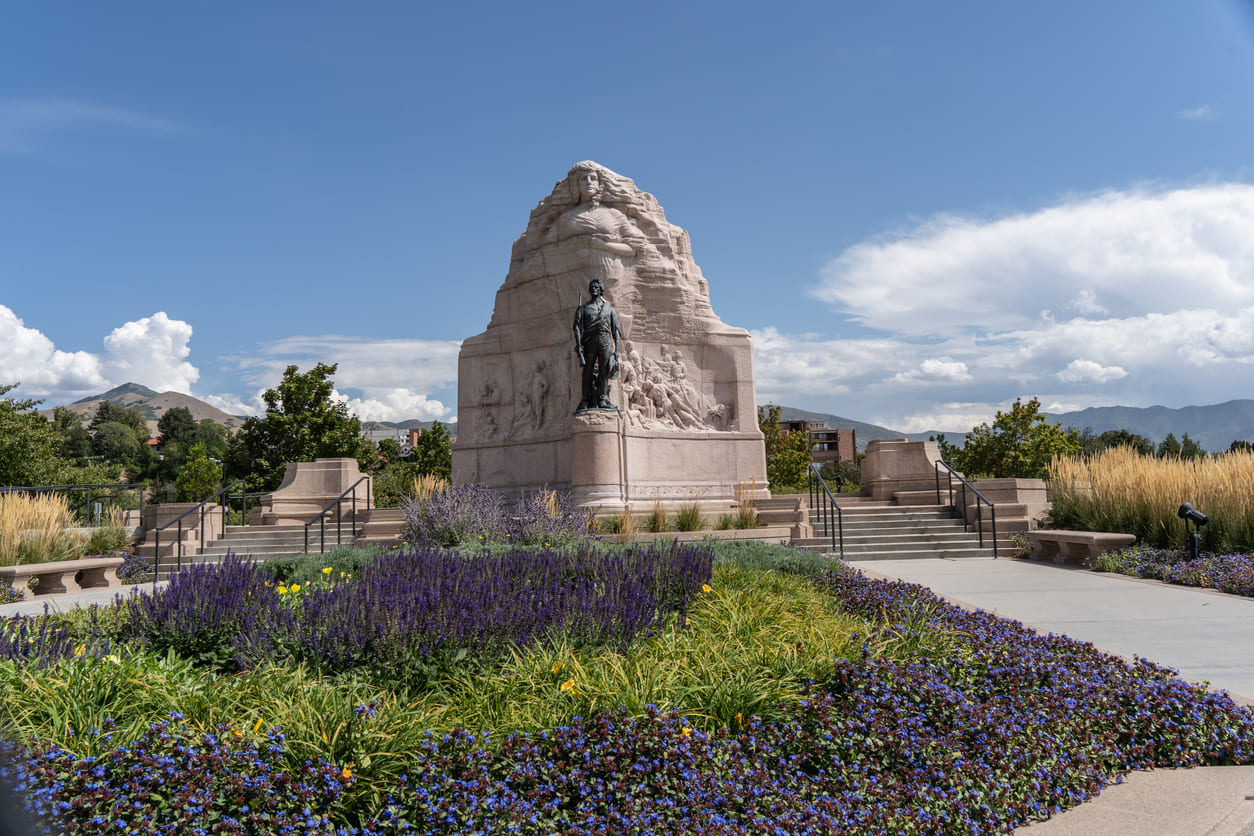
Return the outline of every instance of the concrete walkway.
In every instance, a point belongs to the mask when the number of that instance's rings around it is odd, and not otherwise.
[[[1251,705],[1254,689],[1254,599],[1041,563],[977,558],[858,562],[850,564],[873,576],[894,578],[928,587],[952,603],[986,610],[1046,632],[1060,633],[1123,657],[1138,656],[1178,670],[1181,676],[1227,691],[1236,701]],[[1100,796],[1052,819],[1017,831],[1032,836],[1217,836],[1254,835],[1254,766],[1246,767],[1216,767],[1131,773],[1122,784],[1108,787]]]

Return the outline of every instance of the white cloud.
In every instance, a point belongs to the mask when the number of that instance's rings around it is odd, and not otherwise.
[[[921,338],[986,333],[1031,327],[1044,311],[1056,310],[1068,303],[1100,305],[1117,318],[1185,308],[1232,310],[1254,303],[1254,185],[1232,184],[1163,191],[1110,192],[1078,199],[1036,212],[989,220],[940,216],[894,238],[854,245],[826,266],[814,295],[869,328]]]
[[[170,319],[163,311],[120,326],[104,339],[106,354],[104,362],[107,378],[120,382],[140,382],[157,391],[172,391],[191,394],[193,384],[199,377],[199,371],[186,360],[190,353],[188,343],[192,335],[192,328],[187,322]]]
[[[397,421],[417,419],[426,421],[444,419],[449,409],[437,400],[432,400],[423,395],[404,388],[394,388],[376,392],[375,397],[361,398],[350,398],[335,391],[334,398],[346,403],[350,411],[364,421]]]
[[[29,152],[50,133],[85,128],[106,127],[153,134],[178,133],[182,128],[168,120],[125,109],[87,104],[66,100],[0,100],[0,153],[20,153]]]
[[[918,368],[899,373],[893,377],[892,381],[901,383],[920,382],[963,382],[973,380],[965,362],[946,359],[928,358],[921,363]]]
[[[1103,314],[1108,313],[1107,309],[1100,303],[1095,293],[1087,289],[1083,289],[1071,300],[1070,307],[1082,315],[1097,314]]]
[[[1187,121],[1208,121],[1217,118],[1218,114],[1211,105],[1207,104],[1194,108],[1177,111],[1175,115],[1179,119]]]
[[[1127,371],[1120,366],[1104,366],[1091,360],[1077,359],[1068,364],[1067,369],[1057,374],[1059,381],[1069,383],[1080,383],[1084,382],[1107,383],[1127,376]]]
[[[361,395],[339,395],[362,420],[399,421],[417,418],[421,420],[449,420],[450,407],[430,396],[436,391],[456,388],[459,342],[423,340],[378,340],[340,335],[294,336],[261,346],[261,355],[241,362],[246,382],[269,389],[278,383],[286,366],[295,364],[305,372],[319,362],[338,365],[334,380],[337,390],[354,390]]]
[[[19,391],[23,396],[42,398],[57,392],[66,392],[72,395],[71,400],[108,388],[99,357],[85,352],[70,353],[57,350],[51,341],[38,330],[27,328],[22,320],[8,307],[0,305],[0,383],[8,384],[21,383]]]
[[[857,339],[785,334],[771,327],[753,332],[759,399],[832,413],[905,431],[966,431],[1020,398],[1039,397],[1048,411],[1068,411],[1096,405],[1207,404],[1247,396],[1254,351],[1254,185],[1229,184],[1170,190],[1138,190],[1081,197],[1037,212],[987,219],[937,217],[888,239],[867,241],[849,248],[825,268],[814,294],[863,327]]]

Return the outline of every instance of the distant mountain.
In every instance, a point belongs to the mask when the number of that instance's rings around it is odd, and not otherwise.
[[[150,433],[156,436],[158,419],[168,410],[177,407],[186,407],[196,421],[208,419],[234,430],[243,425],[244,418],[228,414],[192,396],[171,391],[160,393],[136,383],[127,383],[101,394],[88,397],[64,406],[88,421],[94,416],[100,403],[107,401],[125,407],[138,407],[147,418]],[[50,417],[52,410],[46,409],[39,412]]]
[[[831,429],[854,429],[856,442],[858,450],[864,450],[870,440],[896,439],[907,438],[913,440],[924,440],[936,436],[937,432],[907,433],[830,414],[818,413],[781,405],[780,410],[781,420],[800,420],[812,422],[823,421]]]
[[[1047,421],[1082,431],[1089,427],[1095,435],[1110,430],[1124,429],[1148,438],[1156,443],[1161,442],[1169,432],[1179,440],[1186,433],[1206,450],[1213,453],[1227,450],[1235,439],[1254,442],[1254,400],[1234,400],[1222,404],[1176,408],[1157,406],[1140,408],[1119,406],[1090,408],[1072,412],[1047,415]]]

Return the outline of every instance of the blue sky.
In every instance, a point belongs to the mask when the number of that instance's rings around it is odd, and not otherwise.
[[[533,208],[576,161],[593,158],[655,195],[672,223],[687,229],[720,318],[753,334],[759,399],[910,430],[964,431],[1020,397],[1039,397],[1051,412],[1098,405],[1179,406],[1254,397],[1254,6],[1249,2],[987,2],[574,4],[436,3],[9,3],[0,13],[0,377],[52,406],[130,381],[189,393],[236,413],[251,410],[288,364],[340,363],[336,386],[363,419],[454,419],[457,344],[486,328],[511,248]]]

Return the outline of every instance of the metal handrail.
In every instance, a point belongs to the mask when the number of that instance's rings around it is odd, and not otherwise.
[[[969,531],[969,522],[967,518],[966,492],[968,487],[976,498],[976,511],[980,548],[984,547],[983,515],[981,502],[988,505],[990,509],[994,560],[998,558],[998,553],[995,505],[985,497],[960,473],[945,461],[937,461],[934,466],[937,504],[941,505],[940,469],[942,465],[947,471],[947,481],[949,504],[953,506],[954,490],[952,482],[955,476],[962,484],[962,518],[965,532]]]
[[[99,488],[137,490],[139,508],[141,515],[144,506],[143,491],[144,485],[138,484],[91,483],[86,484],[47,485],[35,486],[14,486],[0,487],[0,493],[35,493],[61,491],[68,492],[79,491],[85,491],[84,512],[84,518],[90,522],[91,517],[89,512],[92,502],[92,488]]]
[[[325,553],[326,515],[332,507],[336,507],[336,525],[337,545],[342,539],[342,525],[343,515],[340,511],[338,506],[348,494],[352,493],[352,530],[356,532],[357,499],[356,495],[357,487],[364,481],[368,481],[370,477],[363,476],[347,489],[318,512],[317,516],[305,523],[304,536],[304,553],[309,554],[309,528],[315,522],[320,522],[320,554]],[[365,499],[366,506],[365,510],[370,510],[370,496],[368,490]]]
[[[817,464],[811,462],[808,474],[808,485],[810,497],[810,504],[813,509],[818,499],[820,515],[825,530],[830,534],[832,551],[837,551],[837,541],[839,537],[839,556],[844,559],[843,518],[843,512],[821,474]],[[837,523],[834,527],[829,524],[829,518]]]
[[[154,529],[155,535],[155,543],[153,567],[153,578],[154,588],[159,576],[161,532],[177,523],[178,529],[177,568],[181,571],[183,556],[183,519],[189,515],[198,512],[200,513],[200,549],[203,553],[205,542],[205,528],[204,523],[206,506],[245,481],[241,479],[231,483],[213,495],[164,525]],[[224,513],[223,522],[223,535],[226,527],[226,516]]]

